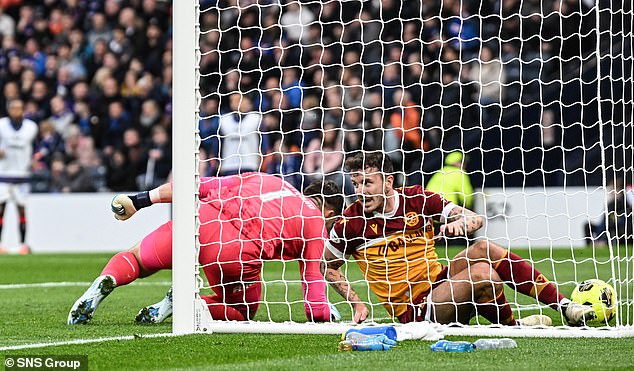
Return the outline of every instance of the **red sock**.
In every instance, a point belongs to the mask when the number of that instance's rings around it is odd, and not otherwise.
[[[139,277],[139,265],[133,253],[129,252],[120,252],[112,257],[102,271],[100,275],[109,275],[114,277],[117,287],[131,283]]]
[[[503,291],[501,291],[499,295],[493,300],[483,303],[479,303],[477,309],[478,309],[478,313],[494,324],[500,324],[504,325],[515,326],[516,324],[512,310],[506,299]]]
[[[218,320],[226,320],[245,321],[245,316],[239,311],[219,301],[220,299],[215,295],[211,296],[202,296],[201,298],[207,302],[210,313],[213,319]]]
[[[549,280],[545,276],[517,254],[507,251],[506,256],[494,267],[498,274],[503,280],[517,291],[521,293],[537,299],[541,302],[550,306],[556,310],[560,301],[565,298]]]

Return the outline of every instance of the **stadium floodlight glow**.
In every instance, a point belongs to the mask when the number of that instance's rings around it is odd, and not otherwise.
[[[210,2],[191,0],[174,3],[174,37],[173,126],[174,236],[173,253],[174,313],[173,332],[339,333],[351,325],[353,307],[328,286],[328,299],[343,313],[344,323],[307,323],[297,260],[265,262],[261,280],[262,290],[256,317],[244,322],[214,321],[201,297],[212,294],[197,258],[202,248],[198,240],[200,177],[236,165],[246,170],[255,156],[264,170],[273,171],[302,188],[322,174],[325,167],[359,150],[382,150],[397,164],[396,179],[403,184],[427,183],[452,153],[462,152],[474,187],[475,211],[488,221],[476,237],[487,237],[519,253],[541,270],[566,297],[579,282],[599,278],[613,286],[619,301],[616,318],[607,325],[577,328],[566,326],[563,315],[534,299],[507,289],[506,294],[517,319],[536,313],[551,316],[556,326],[543,328],[515,328],[490,325],[478,316],[468,325],[445,328],[445,334],[487,336],[596,337],[634,336],[634,259],[632,213],[618,209],[627,195],[617,184],[631,185],[634,180],[634,60],[632,56],[634,11],[625,1],[547,5],[521,1],[516,9],[506,9],[493,0],[474,5],[462,0],[445,9],[444,2],[291,1],[287,2],[228,1]],[[352,260],[341,268],[370,310],[368,323],[393,323]],[[436,251],[443,265],[456,254],[447,241],[436,242]],[[219,121],[224,114],[235,115],[237,132],[218,130]],[[249,113],[260,119],[258,131],[245,130]],[[587,239],[583,234],[586,222],[599,225]],[[222,285],[221,292],[236,285],[250,286],[249,280]],[[626,222],[612,224],[614,214]],[[348,182],[344,177],[332,174],[330,178]]]

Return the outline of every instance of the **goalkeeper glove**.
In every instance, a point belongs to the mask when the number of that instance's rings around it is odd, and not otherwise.
[[[127,220],[139,210],[142,208],[152,205],[148,191],[129,196],[121,194],[115,196],[111,203],[111,209],[114,215],[117,220]]]

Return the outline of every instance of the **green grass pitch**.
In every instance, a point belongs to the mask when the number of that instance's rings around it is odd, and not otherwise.
[[[218,334],[163,338],[148,338],[143,335],[171,332],[171,321],[155,326],[141,326],[134,324],[133,318],[140,307],[158,301],[169,287],[170,272],[163,272],[134,284],[117,289],[99,308],[92,323],[84,326],[69,326],[65,324],[69,308],[87,286],[79,284],[28,287],[10,285],[52,282],[91,282],[109,259],[109,254],[38,254],[30,256],[0,256],[0,347],[108,337],[139,335],[133,340],[108,341],[78,345],[62,345],[43,348],[0,351],[0,358],[9,355],[89,355],[89,369],[325,369],[501,369],[634,369],[634,339],[551,339],[519,338],[517,349],[459,354],[432,353],[429,349],[430,341],[401,341],[399,348],[384,352],[337,353],[338,336],[330,335],[274,335]],[[574,250],[574,260],[584,262],[573,266],[570,251],[537,249],[530,253],[526,250],[517,250],[522,256],[530,256],[544,273],[562,283],[561,290],[568,295],[572,289],[575,278],[609,277],[611,269],[608,250]],[[265,266],[263,278],[268,282],[263,291],[269,306],[261,305],[256,319],[286,320],[290,317],[299,321],[305,321],[296,264],[271,263]],[[362,296],[374,300],[361,280],[361,276],[355,264],[348,264],[348,275]],[[387,314],[378,304],[372,307],[375,317],[384,318]],[[438,248],[440,256],[452,256],[459,250]],[[562,321],[556,311],[546,310],[557,325]],[[349,317],[349,306],[341,303],[337,307]],[[530,299],[517,296],[521,304],[532,304]],[[632,308],[624,307],[625,319],[631,316]],[[287,286],[281,283],[282,278],[296,281]],[[331,301],[340,302],[341,298],[330,292]],[[513,301],[516,295],[509,288],[507,295]],[[468,337],[449,337],[455,340],[475,340]],[[543,260],[552,255],[556,262]],[[624,263],[615,269],[628,269]],[[632,293],[631,285],[626,291]],[[530,314],[530,310],[520,314]]]

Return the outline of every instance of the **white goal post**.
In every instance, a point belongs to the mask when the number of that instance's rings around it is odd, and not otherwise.
[[[246,322],[213,321],[201,296],[211,292],[198,260],[199,248],[198,187],[202,176],[259,170],[281,176],[300,190],[316,179],[331,179],[341,183],[347,202],[354,200],[349,181],[343,173],[343,158],[359,151],[383,151],[394,161],[397,181],[402,185],[429,184],[433,175],[448,170],[450,155],[458,152],[473,186],[472,198],[458,199],[486,218],[486,224],[476,237],[487,237],[513,250],[540,269],[567,298],[574,287],[586,279],[601,279],[614,286],[618,299],[618,314],[607,324],[578,328],[566,326],[561,315],[533,298],[505,290],[516,317],[537,313],[552,316],[556,326],[547,328],[502,327],[476,318],[467,326],[440,328],[445,335],[570,337],[634,337],[634,114],[634,12],[631,2],[589,0],[557,1],[513,1],[413,0],[404,2],[392,0],[183,0],[173,5],[173,290],[174,305],[173,332],[179,334],[209,332],[310,333],[337,334],[351,326],[351,306],[328,286],[328,299],[343,313],[344,322],[317,324],[305,321],[297,261],[266,261],[261,279],[262,293],[256,318]],[[393,323],[352,260],[341,268],[370,309],[369,323]],[[466,241],[437,242],[437,254],[444,265]],[[233,133],[220,127],[221,116],[237,120]],[[230,99],[238,94],[238,109]],[[254,121],[258,129],[246,129]]]
[[[199,52],[198,39],[199,27],[198,23],[199,5],[197,0],[188,0],[174,3],[173,10],[174,29],[173,36],[173,75],[173,91],[178,93],[173,95],[173,128],[172,132],[173,148],[173,207],[172,211],[173,227],[173,300],[174,306],[173,333],[178,334],[194,333],[199,327],[199,311],[195,304],[198,296],[197,253],[197,191],[198,177],[197,170],[199,98],[198,91],[198,64]]]

